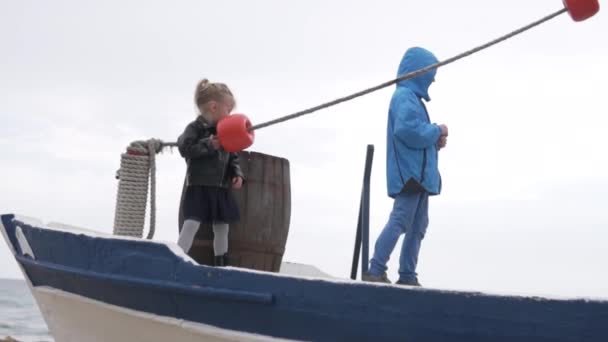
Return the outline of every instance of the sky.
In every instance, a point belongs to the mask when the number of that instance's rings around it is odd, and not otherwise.
[[[257,124],[393,79],[404,51],[411,46],[424,46],[443,60],[560,9],[560,0],[491,2],[478,0],[382,1],[206,1],[9,1],[0,1],[0,213],[15,213],[112,233],[120,154],[131,141],[152,138],[174,141],[196,114],[192,99],[195,85],[203,77],[228,84],[237,98],[236,112],[245,113]],[[422,246],[418,270],[421,284],[433,288],[556,296],[608,298],[608,212],[604,205],[608,190],[605,83],[608,78],[608,45],[604,43],[608,22],[602,11],[596,17],[577,24],[565,15],[488,50],[438,70],[428,107],[432,121],[450,126],[448,146],[439,153],[444,192],[430,201],[430,225]],[[312,264],[334,276],[349,277],[366,146],[375,145],[371,193],[371,246],[386,222],[393,202],[386,194],[385,159],[386,118],[392,87],[293,121],[258,131],[251,150],[286,158],[290,160],[292,203],[291,225],[284,261]],[[160,154],[157,159],[157,240],[174,242],[177,238],[177,211],[186,164],[176,151]],[[5,243],[0,242],[0,278],[23,277]],[[389,278],[397,280],[399,251],[396,247],[389,264]]]

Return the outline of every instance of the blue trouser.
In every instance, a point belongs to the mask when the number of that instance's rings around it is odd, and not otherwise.
[[[401,248],[399,274],[400,276],[399,280],[405,282],[410,282],[417,279],[416,268],[421,242],[425,235],[429,220],[428,217],[428,203],[429,195],[426,191],[419,193],[401,193],[395,197],[394,204],[388,222],[382,231],[376,242],[373,258],[371,259],[369,273],[378,276],[387,271],[386,265],[395,246],[401,234],[405,233],[405,237]]]

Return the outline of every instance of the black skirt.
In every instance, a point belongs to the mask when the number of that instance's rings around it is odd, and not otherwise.
[[[240,214],[237,202],[230,189],[218,187],[203,186],[197,185],[187,187],[184,199],[184,219],[194,219],[206,224],[219,223],[232,223],[237,222],[240,218]]]

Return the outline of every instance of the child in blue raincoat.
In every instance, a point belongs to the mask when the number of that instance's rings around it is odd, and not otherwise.
[[[395,200],[388,222],[375,243],[375,248],[368,272],[361,277],[366,281],[391,283],[386,274],[386,265],[400,235],[405,233],[400,256],[399,279],[396,284],[419,286],[416,269],[420,246],[428,225],[428,206],[429,196],[438,195],[441,190],[441,178],[438,167],[438,150],[446,146],[448,131],[447,126],[432,123],[423,101],[430,101],[428,90],[435,77],[436,69],[415,77],[398,83],[391,100],[388,116],[387,135],[387,181],[388,195]],[[398,72],[400,76],[439,62],[430,51],[417,47],[407,49],[401,61]]]

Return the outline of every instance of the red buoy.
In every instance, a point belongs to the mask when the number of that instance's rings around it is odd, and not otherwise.
[[[217,125],[217,132],[219,143],[225,151],[232,152],[239,152],[247,148],[253,144],[254,140],[254,131],[250,131],[248,130],[252,125],[249,119],[244,114],[233,114],[220,120]]]
[[[563,0],[564,5],[568,11],[570,15],[574,21],[583,21],[595,15],[599,10],[599,0]]]

